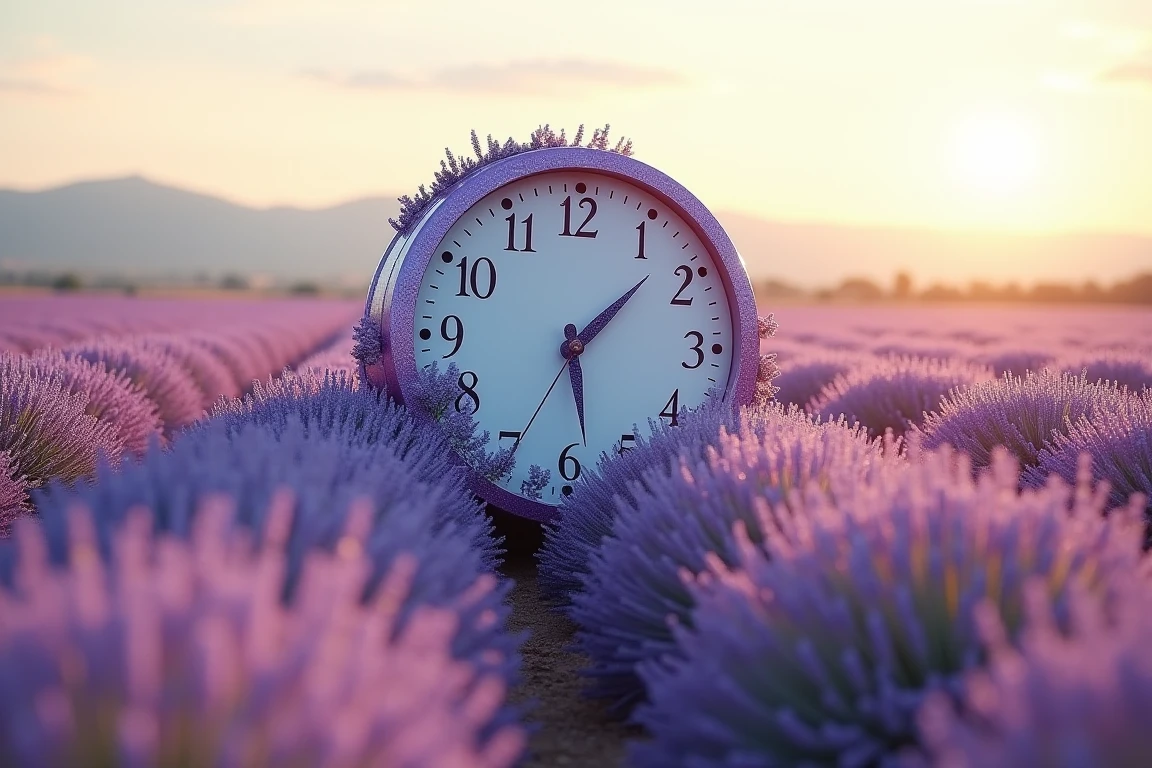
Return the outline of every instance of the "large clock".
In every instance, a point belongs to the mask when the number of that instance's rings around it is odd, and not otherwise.
[[[743,405],[754,397],[759,354],[756,308],[748,276],[733,243],[712,214],[695,196],[667,175],[626,155],[583,147],[550,147],[524,152],[478,168],[436,198],[421,217],[396,236],[383,256],[368,298],[367,312],[380,326],[382,356],[376,378],[401,402],[413,391],[419,370],[437,363],[440,371],[454,362],[459,372],[457,405],[470,406],[496,447],[515,447],[515,470],[499,483],[472,472],[471,487],[485,501],[507,511],[538,520],[551,520],[580,477],[605,452],[627,450],[653,418],[676,426],[682,411],[717,396]],[[532,464],[548,470],[550,482],[534,495],[520,491]]]

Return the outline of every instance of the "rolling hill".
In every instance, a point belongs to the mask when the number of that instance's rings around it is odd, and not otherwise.
[[[262,274],[288,280],[309,279],[349,285],[366,284],[394,232],[386,220],[398,212],[395,197],[364,198],[324,209],[252,208],[134,177],[82,182],[37,192],[0,190],[0,267],[16,269],[73,270],[83,273],[157,277],[217,276],[225,273]],[[771,221],[749,215],[719,211],[718,216],[741,251],[754,279],[774,278],[805,287],[831,284],[849,276],[867,277],[887,285],[897,270],[909,270],[921,284],[939,280],[962,283],[974,279],[1079,282],[1090,278],[1106,284],[1152,268],[1152,236],[1100,234],[1037,235],[939,231]]]

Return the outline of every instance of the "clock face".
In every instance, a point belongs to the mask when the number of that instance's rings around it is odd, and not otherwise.
[[[416,367],[424,368],[438,361],[441,371],[454,362],[460,370],[458,405],[471,401],[480,429],[491,433],[490,449],[516,446],[516,470],[499,485],[518,496],[533,463],[550,472],[550,483],[542,489],[540,503],[557,505],[570,493],[581,472],[594,467],[601,453],[630,448],[637,434],[649,434],[648,419],[672,423],[681,408],[700,405],[714,386],[724,392],[733,363],[733,321],[719,263],[677,210],[642,188],[612,176],[579,170],[530,175],[488,194],[457,219],[441,241],[421,280],[414,317]],[[570,359],[579,361],[581,385],[572,384]],[[582,390],[583,430],[574,390]],[[607,309],[611,319],[594,323]]]

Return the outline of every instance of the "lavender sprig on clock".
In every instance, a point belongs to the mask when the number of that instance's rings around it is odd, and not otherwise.
[[[436,172],[430,189],[421,184],[415,196],[404,195],[398,199],[401,204],[399,219],[389,219],[389,223],[399,232],[407,232],[413,223],[419,219],[432,201],[459,181],[474,171],[498,160],[528,151],[552,147],[579,146],[613,152],[627,156],[632,156],[632,141],[621,137],[613,148],[608,148],[609,123],[602,129],[595,129],[588,143],[583,146],[584,124],[580,125],[570,142],[567,138],[563,129],[557,134],[547,123],[538,127],[525,142],[518,142],[510,137],[502,144],[494,139],[490,133],[487,137],[487,150],[483,149],[478,135],[475,130],[471,130],[471,143],[476,158],[467,157],[457,158],[449,148],[445,148],[446,159],[441,160],[441,169]]]
[[[439,425],[450,444],[470,467],[493,482],[497,482],[511,475],[515,465],[514,449],[506,447],[490,453],[485,449],[491,438],[488,430],[477,433],[477,424],[473,416],[474,404],[466,398],[460,398],[459,380],[460,372],[455,363],[451,363],[443,372],[438,371],[438,363],[434,362],[420,371],[418,384],[414,396],[415,404]]]

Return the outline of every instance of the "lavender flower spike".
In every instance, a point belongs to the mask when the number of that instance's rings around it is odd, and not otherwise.
[[[7,536],[11,525],[17,518],[28,511],[27,485],[19,474],[11,455],[5,451],[0,451],[0,537]]]
[[[1152,764],[1152,735],[1145,716],[1152,710],[1152,658],[1147,651],[1152,641],[1152,607],[1146,589],[1135,589],[1106,612],[1098,599],[1077,589],[1070,597],[1069,608],[1074,620],[1070,637],[1061,633],[1044,584],[1028,586],[1027,622],[1017,647],[1008,641],[1009,634],[993,604],[978,605],[978,618],[990,660],[987,669],[974,672],[965,681],[961,711],[949,697],[934,694],[919,712],[919,724],[935,764],[952,768],[1016,768],[1020,766],[1136,766]]]
[[[461,401],[458,383],[460,375],[458,367],[453,362],[442,374],[438,368],[438,363],[434,362],[418,372],[418,381],[412,397],[412,407],[436,422],[449,443],[457,453],[472,469],[493,482],[498,482],[511,474],[514,468],[515,457],[511,448],[502,448],[491,454],[485,448],[490,441],[490,433],[485,430],[477,435],[477,425],[472,416],[472,403],[468,400]],[[460,410],[455,406],[461,402]]]
[[[128,765],[321,765],[338,768],[366,765],[481,768],[511,767],[525,747],[525,735],[519,726],[502,726],[485,741],[480,733],[504,699],[504,684],[451,657],[448,647],[464,605],[441,609],[419,608],[400,629],[397,619],[415,567],[411,556],[397,558],[370,604],[360,600],[372,564],[364,552],[371,511],[364,504],[354,509],[336,551],[308,555],[296,600],[285,606],[279,591],[291,521],[291,498],[282,494],[272,501],[262,547],[230,526],[231,510],[227,498],[206,499],[190,541],[163,536],[152,539],[150,514],[138,508],[115,533],[115,558],[107,567],[98,555],[91,515],[81,507],[70,513],[71,566],[61,569],[46,561],[43,534],[35,525],[21,523],[16,544],[20,561],[15,589],[0,588],[0,763],[30,767]],[[463,601],[476,599],[492,588],[492,577],[484,577]]]
[[[1063,632],[1075,616],[1071,596],[1081,589],[1102,598],[1136,577],[1141,551],[1137,509],[1104,518],[1105,491],[1091,489],[1085,477],[1074,490],[1056,478],[1040,490],[1017,491],[1017,464],[999,448],[989,470],[974,479],[967,458],[948,447],[923,455],[913,441],[907,465],[897,471],[875,473],[864,482],[839,483],[835,497],[809,485],[790,516],[777,515],[761,546],[754,543],[742,522],[732,564],[711,555],[708,570],[689,587],[698,604],[689,624],[674,629],[680,656],[645,663],[640,670],[653,702],[638,717],[654,738],[634,749],[636,767],[763,765],[883,765],[920,743],[916,712],[929,694],[958,695],[964,675],[981,664],[984,655],[972,609],[988,600],[1013,643],[1019,634],[1027,583],[1041,581]],[[851,469],[840,463],[832,471],[843,474]]]
[[[1044,447],[1082,417],[1117,407],[1126,397],[1124,391],[1111,384],[1092,384],[1086,377],[1061,374],[1046,369],[1039,373],[1029,372],[1022,377],[1008,374],[997,380],[978,383],[953,393],[941,402],[936,412],[929,414],[923,425],[924,446],[929,449],[948,443],[969,455],[975,470],[990,464],[992,449],[997,445],[1006,446],[1024,468],[1035,466]],[[1064,478],[1071,482],[1076,478],[1073,471]]]
[[[584,125],[580,126],[570,143],[563,130],[558,135],[547,125],[542,125],[532,133],[527,142],[521,143],[510,137],[502,144],[489,135],[484,149],[475,130],[471,131],[471,143],[475,157],[458,159],[449,149],[445,149],[446,158],[441,163],[430,190],[421,185],[414,196],[405,195],[399,198],[401,209],[399,219],[389,219],[389,223],[399,232],[406,232],[423,214],[434,200],[464,178],[480,168],[502,159],[526,152],[549,147],[580,146],[583,139]],[[608,148],[609,124],[602,129],[596,129],[586,147],[594,149],[608,151],[628,156],[632,155],[632,141],[622,138],[612,149]]]
[[[354,345],[351,353],[352,357],[365,367],[376,365],[380,358],[382,353],[380,331],[377,325],[370,316],[364,315],[354,327],[353,334]]]

